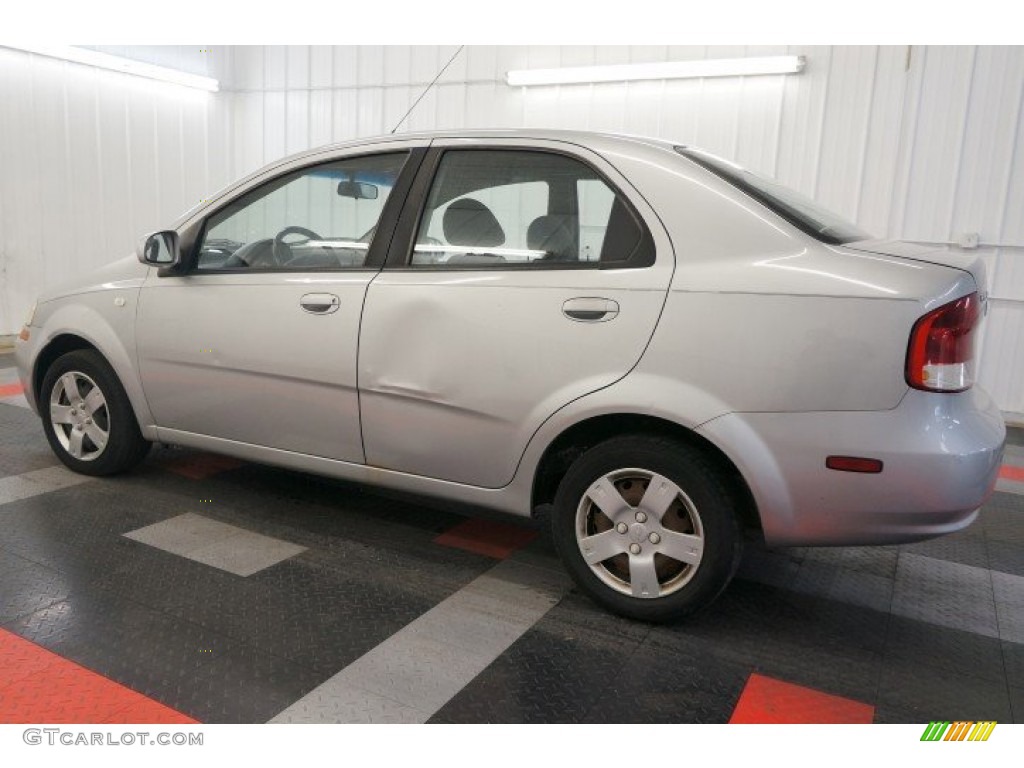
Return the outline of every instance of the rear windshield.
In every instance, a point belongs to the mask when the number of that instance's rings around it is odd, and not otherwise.
[[[699,150],[678,146],[676,151],[707,169],[754,198],[803,231],[828,244],[843,244],[860,240],[871,239],[871,235],[800,194],[768,178],[758,175],[730,162]]]

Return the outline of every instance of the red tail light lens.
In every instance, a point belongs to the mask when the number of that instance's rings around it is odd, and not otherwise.
[[[906,381],[912,387],[923,390],[941,392],[959,392],[967,390],[974,382],[974,333],[980,317],[978,293],[973,293],[942,306],[922,317],[915,323],[911,333],[906,365]]]

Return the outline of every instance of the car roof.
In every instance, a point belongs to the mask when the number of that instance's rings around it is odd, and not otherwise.
[[[392,141],[419,142],[426,144],[435,139],[513,139],[554,141],[577,145],[598,152],[615,148],[635,148],[640,145],[648,149],[672,150],[676,143],[657,138],[605,132],[535,128],[495,129],[449,129],[425,131],[414,131],[355,138],[340,142],[321,145],[277,159],[257,169],[219,190],[209,198],[181,214],[172,227],[178,228],[193,220],[223,199],[256,178],[268,172],[301,163],[307,159],[317,159],[336,151]]]
[[[365,144],[403,140],[428,142],[437,139],[519,139],[559,141],[586,146],[609,143],[645,144],[654,147],[670,149],[678,143],[652,137],[619,133],[541,128],[494,128],[490,129],[442,129],[426,131],[413,131],[362,137],[319,146],[290,156],[289,161],[335,149],[343,149]]]

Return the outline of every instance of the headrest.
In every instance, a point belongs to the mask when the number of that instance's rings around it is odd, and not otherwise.
[[[569,260],[576,260],[576,256],[573,252],[574,241],[573,234],[568,224],[567,216],[551,214],[538,217],[530,225],[527,231],[527,247],[532,250],[538,250],[547,252],[546,259],[562,261]]]
[[[446,240],[453,245],[477,247],[499,247],[505,243],[505,234],[494,215],[486,205],[472,198],[462,198],[451,203],[445,212],[443,220],[443,229]]]

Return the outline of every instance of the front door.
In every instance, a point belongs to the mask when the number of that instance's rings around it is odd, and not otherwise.
[[[667,237],[640,197],[622,192],[627,186],[610,165],[592,153],[555,142],[473,141],[435,141],[413,190],[428,189],[421,212],[408,205],[386,268],[368,289],[360,349],[360,385],[366,461],[371,465],[488,488],[509,484],[528,441],[542,422],[570,401],[620,380],[636,364],[653,332],[665,300],[673,268],[673,254]]]
[[[383,258],[397,210],[384,211],[410,155],[392,148],[318,164],[274,177],[223,206],[205,221],[192,268],[185,275],[160,277],[152,270],[142,289],[137,320],[139,360],[144,391],[157,424],[172,442],[177,431],[347,461],[363,462],[356,378],[359,323],[365,293]]]

